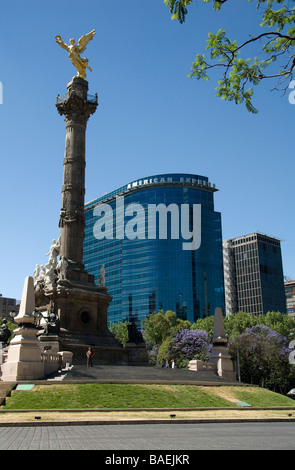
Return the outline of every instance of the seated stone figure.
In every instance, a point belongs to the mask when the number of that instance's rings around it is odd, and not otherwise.
[[[9,329],[7,325],[7,322],[4,318],[2,321],[2,324],[0,328],[0,342],[7,344],[8,340],[9,339],[11,335],[11,331]]]
[[[45,324],[43,335],[58,335],[60,330],[60,322],[58,316],[52,311],[51,311],[47,319],[46,326]]]
[[[144,343],[144,340],[142,334],[137,328],[134,317],[133,319],[132,317],[131,322],[128,326],[128,343],[135,343],[137,344]]]

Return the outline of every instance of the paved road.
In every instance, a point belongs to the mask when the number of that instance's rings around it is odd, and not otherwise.
[[[254,449],[259,450],[295,450],[295,423],[257,423],[217,423],[158,425],[105,425],[43,426],[21,427],[0,427],[0,450],[100,450],[109,451],[110,455],[117,451],[130,451],[130,455],[134,455],[135,450],[169,450],[173,451],[198,450],[219,450],[223,449],[236,450]]]

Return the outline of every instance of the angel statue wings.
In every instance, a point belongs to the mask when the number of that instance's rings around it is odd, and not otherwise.
[[[70,39],[70,46],[64,43],[60,35],[55,35],[56,42],[63,48],[69,52],[69,58],[72,63],[78,72],[76,75],[84,79],[86,78],[86,68],[91,71],[93,70],[88,66],[88,58],[82,58],[79,54],[84,52],[89,41],[93,39],[96,32],[95,28],[94,30],[80,38],[77,45],[75,39]]]

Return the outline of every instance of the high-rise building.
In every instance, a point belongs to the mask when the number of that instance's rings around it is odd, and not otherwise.
[[[238,311],[242,311],[256,315],[265,314],[269,311],[279,311],[286,314],[286,298],[285,293],[280,240],[258,233],[254,233],[232,239],[223,242],[224,274],[225,299],[227,316],[235,313]]]
[[[11,298],[2,297],[2,294],[0,294],[0,315],[3,319],[12,320],[10,313],[13,311],[18,314],[20,303],[20,302],[15,299]]]
[[[215,185],[210,183],[207,177],[189,174],[161,174],[140,179],[117,189],[85,205],[85,217],[84,264],[88,272],[94,275],[97,283],[104,282],[112,299],[108,311],[108,321],[122,321],[135,317],[138,323],[147,315],[160,309],[175,311],[178,317],[192,321],[214,314],[215,308],[220,307],[224,312],[224,300],[221,215],[214,210],[214,199]],[[100,281],[100,273],[103,266],[103,279]]]
[[[295,320],[295,280],[289,280],[285,282],[285,291],[286,295],[287,311],[288,315],[292,316]]]

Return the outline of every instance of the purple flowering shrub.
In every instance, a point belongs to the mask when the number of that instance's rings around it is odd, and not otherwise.
[[[239,354],[241,377],[242,382],[254,384],[268,388],[274,391],[280,391],[281,394],[289,387],[292,381],[292,374],[294,369],[289,362],[288,358],[291,351],[288,347],[289,342],[287,338],[265,325],[261,324],[248,328],[241,334],[235,337],[230,346],[230,353],[233,359],[237,359],[237,351]]]
[[[172,347],[170,351],[170,355],[171,359],[175,359],[176,367],[183,367],[187,365],[190,360],[195,359],[206,361],[209,359],[209,354],[213,345],[210,344],[210,340],[206,331],[193,330],[187,329],[181,329],[173,338],[172,343]]]

